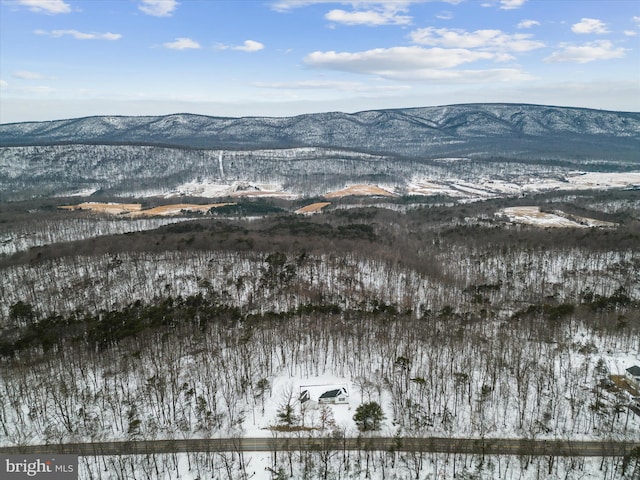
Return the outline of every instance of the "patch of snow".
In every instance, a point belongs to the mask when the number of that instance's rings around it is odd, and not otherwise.
[[[591,172],[585,172],[567,177],[567,181],[573,185],[586,188],[613,188],[636,187],[640,187],[640,172],[609,173]]]
[[[586,226],[563,217],[552,213],[547,213],[541,212],[539,207],[533,206],[510,207],[502,209],[499,213],[506,215],[512,222],[529,224],[544,227],[563,227],[586,228]]]
[[[266,196],[296,198],[295,194],[283,191],[282,185],[247,182],[236,182],[225,184],[217,183],[205,180],[203,181],[194,180],[180,185],[170,192],[165,194],[165,198],[170,198],[178,196],[195,196],[208,198],[225,197],[231,196],[236,197],[245,197]]]
[[[496,213],[499,215],[504,215],[508,217],[511,222],[533,225],[544,227],[559,227],[582,228],[596,227],[607,228],[614,227],[615,223],[602,221],[585,217],[581,217],[569,216],[560,211],[554,213],[546,212],[541,212],[539,207],[535,206],[519,206],[505,208]]]

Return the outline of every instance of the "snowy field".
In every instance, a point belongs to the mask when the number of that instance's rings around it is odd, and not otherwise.
[[[195,180],[180,185],[173,190],[164,194],[165,198],[185,196],[195,196],[208,198],[225,197],[266,197],[297,198],[299,195],[283,191],[282,185],[272,184],[266,184],[258,182],[242,182],[220,183],[213,180],[209,181],[203,180]]]
[[[542,212],[538,206],[520,206],[518,207],[507,207],[497,212],[496,215],[504,215],[512,222],[517,223],[521,223],[543,227],[572,228],[588,228],[593,227],[608,228],[615,227],[615,224],[611,222],[606,222],[584,217],[571,217],[560,211],[554,213]]]
[[[441,195],[464,199],[472,199],[476,200],[551,191],[574,190],[587,190],[591,189],[602,190],[614,188],[634,188],[640,186],[640,172],[610,173],[584,172],[575,172],[559,178],[556,174],[545,177],[544,174],[535,177],[529,176],[511,176],[508,180],[494,177],[481,178],[474,181],[452,178],[447,180],[424,178],[414,178],[408,187],[409,194],[428,195]]]
[[[532,175],[498,175],[486,176],[482,175],[458,177],[445,176],[437,171],[431,176],[414,176],[406,185],[348,184],[342,189],[321,193],[327,198],[333,198],[351,196],[374,196],[393,197],[403,194],[432,196],[441,195],[461,200],[478,200],[554,191],[577,190],[602,190],[640,187],[640,172],[611,173],[589,172],[572,172],[562,175],[557,173]],[[275,197],[292,199],[304,196],[302,192],[295,189],[286,188],[281,184],[250,180],[225,183],[213,179],[198,179],[181,184],[171,191],[162,193],[167,198],[186,196],[196,196],[209,198],[232,197]],[[130,192],[139,196],[153,196],[156,192]]]

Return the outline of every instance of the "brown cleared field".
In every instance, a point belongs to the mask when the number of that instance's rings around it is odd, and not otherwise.
[[[306,214],[319,213],[322,209],[331,204],[331,202],[318,202],[306,206],[299,209],[294,212],[297,214]]]
[[[113,215],[125,215],[130,217],[155,216],[164,216],[177,215],[183,212],[195,212],[206,213],[209,209],[229,205],[235,205],[235,203],[222,203],[199,205],[201,204],[174,204],[161,206],[143,210],[141,204],[108,203],[90,202],[86,202],[77,205],[61,206],[58,208],[66,210],[86,210]]]
[[[114,215],[118,215],[141,211],[142,209],[142,205],[137,203],[136,204],[114,203],[85,202],[77,205],[60,206],[57,208],[68,210],[88,210],[100,213],[105,213]]]
[[[206,204],[202,205],[190,204],[176,204],[160,206],[145,210],[141,210],[136,212],[131,212],[129,216],[139,217],[142,216],[164,216],[177,215],[183,212],[196,212],[205,213],[211,209],[229,205],[235,205],[235,203],[218,203],[214,204]]]
[[[324,195],[327,198],[336,198],[348,196],[379,196],[394,197],[396,195],[375,185],[366,185],[362,184],[360,185],[353,185],[341,190],[330,192]]]

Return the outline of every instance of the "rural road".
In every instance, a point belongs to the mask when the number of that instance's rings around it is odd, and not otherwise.
[[[523,455],[588,456],[623,456],[635,448],[640,449],[640,442],[624,441],[584,441],[509,439],[480,439],[431,437],[427,438],[405,437],[363,437],[352,438],[302,438],[290,437],[150,440],[112,442],[60,444],[0,447],[0,454],[77,454],[82,456],[197,452],[247,451],[260,452],[298,450],[382,450],[392,451],[490,454]]]

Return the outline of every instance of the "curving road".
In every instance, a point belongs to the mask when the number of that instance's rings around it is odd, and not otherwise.
[[[236,438],[149,440],[114,442],[54,444],[0,447],[0,453],[9,454],[75,454],[83,456],[199,452],[249,451],[260,452],[301,450],[317,451],[336,450],[376,450],[397,451],[512,455],[555,456],[623,456],[630,453],[632,449],[640,449],[640,442],[624,441],[588,441],[509,439],[481,439],[430,437],[426,438],[410,437],[382,437],[364,436],[352,438],[310,437],[274,437],[267,438]]]

